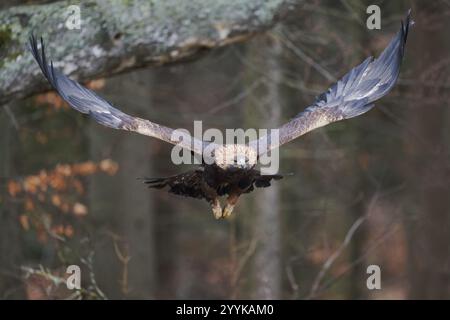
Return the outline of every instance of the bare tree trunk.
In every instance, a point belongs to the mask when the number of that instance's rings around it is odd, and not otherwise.
[[[218,0],[206,2],[202,0],[166,0],[148,1],[144,0],[126,1],[88,0],[80,3],[80,29],[69,30],[66,26],[69,10],[69,3],[64,1],[43,5],[26,5],[0,10],[0,104],[36,93],[48,87],[25,45],[30,32],[45,37],[50,56],[64,72],[82,81],[95,77],[106,76],[149,65],[158,65],[181,61],[194,57],[206,49],[211,49],[247,39],[255,33],[266,30],[275,23],[282,13],[288,11],[297,0],[275,0],[268,2],[264,0]]]
[[[142,298],[153,298],[155,293],[153,219],[153,205],[152,196],[148,189],[136,178],[151,175],[152,160],[151,155],[151,140],[137,135],[125,135],[118,132],[106,130],[93,122],[91,130],[92,136],[91,150],[93,159],[100,159],[110,157],[119,164],[119,172],[113,177],[95,177],[90,189],[95,218],[115,222],[108,224],[117,235],[121,237],[114,248],[114,242],[111,237],[107,250],[100,251],[102,265],[97,270],[109,270],[105,280],[118,279],[112,283],[106,284],[112,292],[124,296]],[[106,97],[114,96],[113,100],[122,105],[126,105],[134,113],[144,115],[149,108],[152,98],[152,79],[149,71],[143,71],[109,80],[103,93]],[[116,93],[125,91],[133,92],[134,96],[132,100],[125,96]],[[115,273],[112,277],[110,272]]]
[[[7,189],[2,187],[0,190],[0,281],[0,292],[2,293],[0,299],[19,299],[24,298],[24,294],[20,278],[20,271],[19,269],[22,257],[19,217],[16,206],[12,202],[7,199],[11,197],[7,193]],[[0,180],[2,185],[6,185],[6,181],[14,175],[13,146],[16,144],[14,134],[15,129],[12,124],[12,119],[8,117],[6,110],[0,110],[0,144],[1,148],[0,155]],[[17,279],[9,275],[18,275]]]
[[[409,293],[409,298],[418,299],[448,299],[450,292],[450,277],[449,273],[450,259],[450,202],[449,198],[450,190],[449,180],[450,174],[448,150],[438,147],[448,145],[448,136],[445,132],[446,122],[448,118],[448,104],[438,101],[444,94],[438,90],[426,89],[419,84],[414,89],[418,102],[407,109],[407,117],[408,129],[405,133],[405,148],[409,161],[405,161],[401,164],[405,171],[405,178],[412,189],[413,198],[406,201],[416,205],[407,207],[406,215],[409,251],[408,261],[410,286]],[[414,41],[410,43],[408,53],[417,64],[413,66],[415,73],[413,77],[423,83],[442,84],[439,76],[448,77],[444,70],[438,70],[436,63],[445,59],[446,55],[442,48],[448,45],[448,35],[438,32],[429,32],[416,28]],[[424,17],[435,12],[426,12],[428,7],[424,6],[420,11]],[[422,51],[426,47],[427,55]]]
[[[356,205],[349,210],[349,226],[353,225],[356,221],[365,215],[368,209],[367,206],[370,200],[368,195],[371,191],[363,169],[356,160],[352,163],[356,167],[352,170],[359,170],[360,174],[354,175],[354,181],[352,186],[355,190],[347,192],[351,195],[362,197]],[[367,299],[367,295],[368,291],[365,284],[366,270],[366,264],[364,258],[361,263],[357,263],[351,269],[349,277],[349,283],[348,298],[353,299]],[[349,252],[349,259],[348,263],[351,264],[355,261],[361,260],[365,253],[367,236],[369,228],[366,223],[362,223],[354,234],[350,243]],[[361,43],[360,48],[370,48],[371,34],[364,26],[359,26],[355,23],[348,32],[353,35],[355,43]],[[366,139],[367,137],[359,131],[354,134],[358,137],[354,140],[357,141],[356,145],[360,146],[359,153],[355,153],[353,159],[358,159],[362,153],[366,152],[365,146],[367,146]],[[355,10],[355,15],[359,17],[360,21],[364,21],[366,17],[366,13],[362,10],[358,11]],[[355,61],[363,61],[366,57],[365,52],[357,51],[362,53]],[[352,1],[348,4],[355,8],[360,3],[357,1]]]
[[[282,272],[281,259],[281,247],[280,194],[279,185],[275,181],[271,187],[256,191],[256,200],[255,205],[256,215],[254,223],[258,245],[255,254],[254,266],[255,270],[254,294],[255,298],[262,299],[281,299],[281,276]],[[280,106],[281,100],[279,88],[279,84],[281,80],[281,76],[280,58],[282,50],[281,44],[275,39],[271,39],[267,49],[263,53],[265,57],[267,72],[266,92],[260,98],[262,102],[266,102],[264,108],[269,116],[261,127],[270,128],[277,127],[280,123]]]

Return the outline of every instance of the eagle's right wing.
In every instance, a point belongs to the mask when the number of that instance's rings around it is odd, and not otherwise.
[[[329,89],[318,97],[314,103],[285,124],[279,128],[279,141],[270,141],[270,136],[264,136],[249,143],[254,149],[258,148],[258,155],[263,154],[272,149],[282,145],[310,131],[334,122],[359,116],[372,108],[374,102],[387,94],[395,84],[398,77],[407,39],[409,28],[413,24],[409,11],[405,23],[401,23],[401,29],[377,59],[370,57],[354,68]]]
[[[198,154],[202,154],[203,142],[183,132],[178,132],[174,137],[172,134],[175,130],[152,122],[151,121],[128,115],[115,108],[108,102],[92,91],[86,88],[77,82],[70,79],[53,67],[53,63],[48,64],[46,58],[43,40],[41,39],[41,51],[39,51],[35,36],[31,35],[29,41],[30,49],[37,63],[50,84],[69,105],[74,109],[82,113],[90,115],[94,120],[103,125],[111,128],[132,131],[141,134],[154,137],[173,144],[177,144]]]

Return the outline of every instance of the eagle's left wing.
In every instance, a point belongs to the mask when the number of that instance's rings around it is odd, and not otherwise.
[[[40,68],[43,74],[51,85],[68,104],[74,109],[84,114],[88,114],[97,122],[102,125],[112,128],[135,132],[141,134],[154,137],[169,143],[178,145],[201,155],[202,154],[205,143],[180,130],[176,132],[174,129],[161,125],[145,119],[131,116],[121,111],[114,107],[107,101],[75,81],[70,79],[53,67],[53,63],[48,64],[45,52],[44,43],[41,37],[41,50],[38,49],[38,45],[34,35],[31,35],[29,41],[29,48]]]
[[[270,137],[265,136],[250,143],[253,148],[258,148],[258,154],[263,154],[272,149],[288,142],[310,131],[334,122],[355,117],[365,113],[373,107],[373,102],[379,99],[388,93],[394,85],[398,77],[407,39],[409,27],[413,25],[409,10],[405,23],[401,23],[401,29],[377,59],[370,57],[353,69],[329,89],[318,97],[314,103],[279,129],[279,141],[270,141]]]

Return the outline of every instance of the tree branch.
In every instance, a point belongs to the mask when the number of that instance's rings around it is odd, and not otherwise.
[[[197,0],[137,0],[133,1],[121,0],[90,0],[81,2],[81,28],[70,30],[65,26],[70,2],[62,1],[44,5],[27,5],[10,8],[0,12],[0,105],[14,99],[18,99],[49,88],[44,80],[26,47],[28,36],[32,32],[37,36],[43,36],[48,47],[48,54],[55,62],[55,67],[60,68],[63,72],[80,81],[98,77],[108,76],[133,69],[153,65],[159,65],[183,61],[194,58],[205,49],[212,49],[247,39],[254,34],[269,29],[285,12],[292,11],[299,0],[215,0],[211,1]]]

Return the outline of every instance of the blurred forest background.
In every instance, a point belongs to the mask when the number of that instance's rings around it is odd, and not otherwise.
[[[450,298],[450,36],[450,2],[446,0],[433,1],[307,1],[274,28],[245,42],[209,52],[195,61],[168,66],[147,68],[104,79],[94,80],[87,85],[124,111],[175,128],[192,128],[193,120],[203,120],[203,127],[229,128],[276,127],[309,105],[317,95],[369,55],[377,56],[398,30],[408,8],[412,8],[415,25],[408,40],[405,59],[397,86],[366,115],[318,129],[280,149],[281,172],[293,175],[241,198],[231,220],[215,221],[206,202],[184,198],[145,188],[136,177],[173,175],[189,168],[170,163],[170,145],[154,139],[102,127],[71,109],[53,91],[4,105],[0,111],[0,299],[90,298],[95,299],[178,299],[273,298],[296,299],[367,299]],[[75,292],[64,289],[65,268],[72,263],[82,267],[82,291]],[[365,25],[369,4],[379,4],[382,15],[382,30],[368,30]],[[381,267],[382,290],[368,290],[366,269],[371,263]],[[50,1],[1,1],[0,10],[11,6]]]

